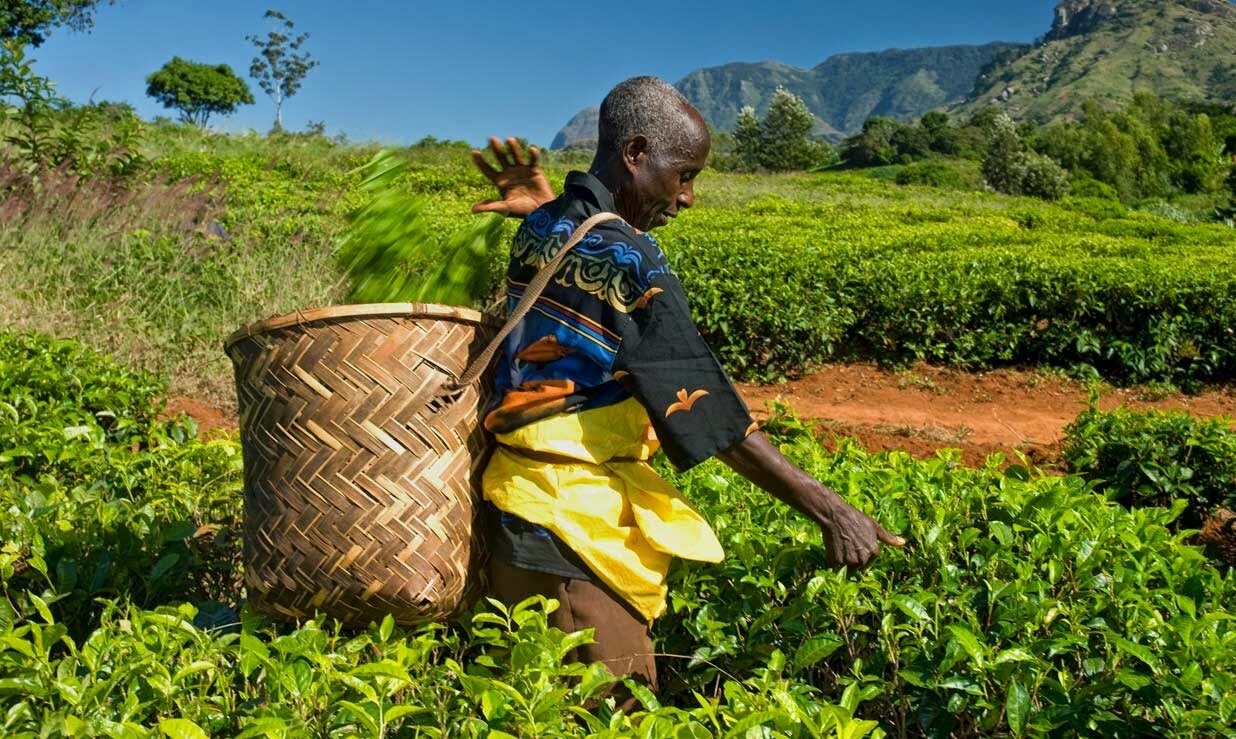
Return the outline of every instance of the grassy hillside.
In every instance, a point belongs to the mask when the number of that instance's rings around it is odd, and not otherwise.
[[[967,115],[993,104],[1003,108],[1016,118],[1043,121],[1080,112],[1082,102],[1091,97],[1111,106],[1129,101],[1136,92],[1149,92],[1171,100],[1232,104],[1236,99],[1236,6],[1227,0],[1125,0],[1102,3],[1065,1],[1046,43],[987,73],[972,100],[957,109]]]

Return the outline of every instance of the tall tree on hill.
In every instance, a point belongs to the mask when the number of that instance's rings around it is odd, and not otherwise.
[[[89,30],[93,25],[93,13],[104,0],[0,0],[0,40],[14,39],[23,41],[34,47],[41,45],[53,27],[65,26],[78,31]],[[115,0],[106,0],[110,4]]]
[[[253,58],[249,73],[258,83],[261,88],[275,103],[274,131],[282,131],[282,106],[285,100],[293,96],[300,88],[304,78],[318,63],[309,53],[299,51],[309,36],[308,32],[292,36],[295,24],[282,13],[275,10],[267,10],[263,18],[273,21],[273,27],[264,39],[255,35],[246,35],[247,39],[258,49],[259,54]]]
[[[738,115],[736,127],[733,135],[739,168],[746,170],[758,169],[760,162],[760,151],[761,141],[760,122],[753,107],[745,105]]]
[[[819,157],[819,151],[811,136],[815,121],[814,117],[802,99],[790,91],[779,87],[772,97],[768,112],[761,125],[760,148],[760,163],[766,170],[786,170],[807,169],[814,165]]]
[[[193,62],[176,56],[160,69],[147,77],[147,95],[162,103],[164,107],[179,110],[182,121],[204,127],[212,114],[231,114],[240,104],[254,104],[254,98],[247,84],[226,64],[213,65]]]

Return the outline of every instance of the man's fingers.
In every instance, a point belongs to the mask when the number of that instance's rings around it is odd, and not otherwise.
[[[903,538],[890,533],[878,524],[876,524],[876,535],[878,540],[883,544],[898,547],[904,546],[907,542]]]
[[[507,140],[507,146],[514,164],[521,166],[524,164],[522,147],[520,145],[517,139],[513,137],[509,137]]]
[[[534,145],[529,147],[529,166],[534,168],[539,165],[540,153],[539,148]]]
[[[491,150],[494,154],[499,164],[503,168],[508,168],[510,164],[502,144],[497,137],[490,137],[489,142]]]
[[[471,210],[474,214],[494,212],[495,213],[507,214],[509,211],[509,207],[504,201],[492,200],[483,200],[473,205]]]
[[[475,166],[488,179],[496,184],[496,180],[499,174],[485,159],[481,151],[471,151],[471,156]]]

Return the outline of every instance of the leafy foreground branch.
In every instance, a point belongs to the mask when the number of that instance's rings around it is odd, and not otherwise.
[[[322,620],[286,628],[248,613],[236,577],[240,455],[233,440],[199,441],[186,421],[160,421],[161,384],[65,341],[0,334],[0,733],[6,736],[638,736],[661,737],[750,736],[1217,736],[1236,718],[1236,625],[1227,605],[1236,593],[1236,575],[1213,568],[1173,525],[1185,502],[1130,510],[1109,501],[1081,476],[1047,477],[1019,466],[966,469],[948,454],[923,462],[901,455],[869,455],[850,445],[830,454],[809,434],[781,438],[788,455],[912,542],[905,551],[887,553],[868,572],[846,573],[827,568],[813,528],[715,464],[671,478],[709,515],[729,555],[721,566],[682,565],[671,576],[671,615],[658,624],[657,647],[663,657],[661,695],[642,694],[645,712],[617,717],[599,698],[612,679],[596,666],[563,664],[563,657],[584,638],[547,628],[542,605],[532,601],[510,611],[485,603],[455,623],[401,631],[387,621],[351,635]]]

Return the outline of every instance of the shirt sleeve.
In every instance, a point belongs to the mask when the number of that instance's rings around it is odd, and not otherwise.
[[[678,469],[685,470],[740,442],[756,427],[747,408],[724,370],[695,327],[681,284],[672,274],[664,273],[653,278],[650,288],[621,323],[621,343],[613,365],[613,375],[623,387],[645,407],[662,446],[670,460]]]

